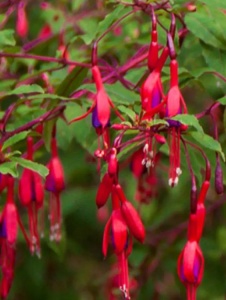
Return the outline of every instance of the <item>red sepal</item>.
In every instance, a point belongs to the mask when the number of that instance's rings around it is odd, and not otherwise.
[[[188,241],[178,259],[178,263],[177,267],[178,275],[182,283],[186,286],[189,284],[193,284],[193,285],[197,286],[201,283],[203,275],[204,267],[204,260],[202,252],[197,242],[193,241],[193,242]]]
[[[111,221],[112,219],[112,242],[115,253],[118,254],[125,250],[127,242],[128,242],[128,233],[126,224],[121,212],[121,210],[120,208],[113,211],[112,214]]]
[[[140,218],[138,213],[130,202],[126,201],[124,202],[123,202],[121,207],[124,218],[130,231],[135,238],[142,243],[144,242],[145,236],[145,229],[143,224]]]
[[[112,186],[113,182],[112,176],[111,178],[107,172],[103,177],[101,182],[98,188],[97,194],[96,197],[96,204],[98,208],[99,208],[105,205],[112,190]]]
[[[105,258],[107,255],[109,240],[110,233],[112,221],[112,217],[110,217],[110,218],[106,224],[105,227],[103,235],[102,248],[102,252]]]

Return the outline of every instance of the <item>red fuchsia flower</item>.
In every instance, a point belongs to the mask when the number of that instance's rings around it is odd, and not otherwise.
[[[14,275],[15,257],[15,247],[17,238],[18,228],[18,214],[17,209],[15,205],[13,197],[14,191],[14,179],[10,176],[8,176],[7,185],[7,196],[6,203],[0,217],[0,264],[2,273],[2,277],[0,286],[0,290],[1,298],[4,299],[6,298],[10,290],[12,283]]]
[[[93,125],[99,127],[99,123],[103,129],[104,128],[109,124],[110,116],[110,107],[113,105],[106,92],[102,81],[101,74],[99,69],[96,65],[92,67],[92,72],[94,81],[96,85],[96,88],[97,92],[95,96],[95,99],[91,107],[85,114],[70,121],[70,123],[72,123],[79,120],[84,118],[92,112],[93,112],[94,108],[96,109],[96,113],[94,110],[94,115],[93,119],[94,123]]]
[[[164,48],[162,53],[158,61],[154,70],[152,71],[143,84],[141,88],[141,101],[142,107],[145,112],[143,116],[142,120],[149,119],[149,120],[153,118],[153,116],[161,111],[165,102],[165,101],[160,102],[164,98],[163,91],[161,81],[161,71],[168,56],[168,47]]]
[[[62,165],[58,155],[56,138],[53,136],[51,143],[51,152],[52,156],[47,166],[49,170],[49,174],[46,178],[45,189],[50,192],[50,201],[49,205],[50,209],[49,215],[50,223],[50,239],[58,242],[61,238],[61,212],[60,193],[64,190],[65,186],[64,173]]]
[[[131,203],[127,200],[123,191],[120,185],[118,183],[116,186],[116,191],[117,189],[118,196],[121,202],[121,210],[124,218],[129,229],[131,233],[136,239],[142,243],[144,242],[145,236],[145,229],[143,224],[140,218],[138,213]]]
[[[170,120],[170,118],[182,113],[187,113],[187,108],[185,102],[181,93],[179,89],[178,82],[178,65],[177,60],[173,59],[170,64],[170,77],[171,75],[170,89],[166,98],[166,112],[167,122],[169,123],[169,127],[168,131],[169,135],[170,167],[169,174],[169,186],[173,187],[178,184],[179,177],[182,173],[180,166],[180,139],[181,131],[186,130],[187,126],[182,124],[178,121]]]
[[[25,168],[19,181],[19,198],[22,205],[28,209],[29,226],[30,236],[30,240],[29,244],[31,253],[37,252],[35,253],[40,257],[40,237],[38,227],[38,210],[43,207],[44,193],[44,189],[41,177],[38,173],[31,170]],[[33,138],[28,136],[27,141],[27,160],[33,160]]]
[[[187,290],[187,300],[196,300],[196,291],[198,287],[202,280],[204,268],[204,260],[202,252],[198,244],[199,236],[198,230],[199,222],[197,214],[190,214],[188,229],[188,241],[178,259],[178,265],[177,267],[178,275],[181,281],[185,286]]]
[[[28,32],[28,22],[26,13],[25,9],[25,5],[24,1],[22,1],[18,3],[17,18],[16,30],[18,35],[22,38],[26,37]]]
[[[118,273],[117,271],[118,277],[118,286],[124,295],[125,299],[130,299],[129,292],[129,282],[128,267],[128,263],[127,258],[131,251],[132,247],[132,241],[129,236],[127,225],[121,210],[119,197],[115,186],[115,184],[112,189],[112,204],[113,210],[110,218],[107,223],[105,227],[103,238],[102,251],[104,256],[106,256],[108,248],[109,240],[111,244],[113,249],[113,250],[117,257]]]
[[[128,239],[129,237],[128,232],[127,225],[122,214],[119,197],[118,196],[115,185],[114,185],[112,189],[112,204],[113,210],[110,218],[107,223],[105,227],[103,238],[103,244],[102,251],[104,256],[108,255],[107,254],[109,239],[111,237],[110,241],[112,245],[113,249],[116,254],[120,253],[128,248]]]
[[[190,242],[192,241],[188,241],[179,257],[178,262],[178,275],[181,281],[185,286],[187,290],[187,300],[196,300],[196,292],[197,288],[201,282],[202,281],[204,266],[204,260],[202,252],[197,242],[196,241]]]

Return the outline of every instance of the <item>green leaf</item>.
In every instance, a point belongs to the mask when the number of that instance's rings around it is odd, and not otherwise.
[[[226,9],[226,4],[225,0],[213,0],[215,1],[211,0],[199,0],[199,2],[204,3],[210,7],[211,8],[217,9],[216,8],[222,9]]]
[[[15,46],[16,44],[16,42],[14,38],[14,30],[10,29],[4,29],[6,30],[1,30],[0,33],[0,47],[3,46]]]
[[[30,84],[32,85],[22,85],[18,87],[17,87],[11,91],[6,94],[7,95],[17,95],[22,94],[39,93],[44,94],[44,91],[39,85],[35,84]]]
[[[136,117],[136,113],[131,109],[121,105],[120,105],[116,108],[126,115],[133,121],[135,121]]]
[[[79,9],[82,5],[84,1],[85,0],[72,0],[71,5],[73,11],[74,9],[74,11]]]
[[[51,94],[48,93],[44,94],[38,94],[31,96],[29,96],[29,99],[40,99],[55,100],[71,100],[71,98],[61,96],[56,94]]]
[[[43,165],[40,164],[23,158],[17,157],[11,157],[11,161],[14,162],[18,163],[19,165],[23,167],[34,171],[41,175],[44,179],[48,174],[49,172],[48,168]]]
[[[5,162],[1,164],[0,165],[0,173],[3,174],[9,174],[14,177],[18,177],[17,165],[16,163],[11,161],[12,162]]]
[[[220,156],[221,154],[223,160],[225,161],[225,156],[222,150],[221,144],[216,140],[214,139],[210,136],[204,133],[200,132],[190,132],[189,134],[202,146],[213,151],[220,153]]]
[[[3,147],[2,145],[2,150],[4,150],[20,141],[25,139],[29,133],[29,131],[24,131],[20,133],[14,135],[4,142]]]
[[[226,49],[226,46],[224,38],[220,33],[222,31],[219,24],[217,23],[218,21],[205,11],[199,10],[201,11],[190,14],[187,14],[185,18],[185,22],[188,28],[193,34],[204,42],[216,48],[225,49]]]
[[[81,85],[84,79],[86,78],[88,70],[87,68],[79,67],[75,67],[70,73],[63,81],[59,86],[56,91],[56,94],[61,96],[68,97],[69,97],[72,92],[78,89]]]
[[[202,127],[199,123],[198,119],[193,115],[185,114],[182,114],[178,115],[170,119],[175,120],[181,122],[183,124],[187,125],[192,126],[197,129],[197,131],[201,132],[201,133],[203,132],[203,128]]]
[[[125,14],[131,9],[127,10],[129,9],[127,8],[122,5],[118,5],[118,6],[107,15],[106,15],[104,19],[100,22],[99,23],[97,30],[97,34],[101,34],[105,31],[117,20]]]
[[[226,50],[223,50],[218,48],[212,47],[203,43],[202,44],[202,52],[205,60],[209,67],[216,71],[220,73],[224,76],[226,76]]]
[[[139,95],[133,91],[126,89],[121,83],[117,82],[117,83],[112,84],[114,85],[106,84],[104,86],[106,91],[112,101],[117,104],[133,104],[137,101],[139,101]],[[80,87],[86,89],[94,93],[96,93],[96,89],[94,85],[95,84],[87,84]]]
[[[222,104],[222,105],[226,105],[226,96],[223,97],[219,99],[216,100]]]

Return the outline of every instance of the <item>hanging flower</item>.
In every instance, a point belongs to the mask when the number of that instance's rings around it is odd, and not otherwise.
[[[49,174],[46,178],[45,189],[50,192],[49,210],[50,228],[50,240],[60,241],[61,237],[61,222],[62,224],[61,216],[61,212],[60,193],[64,190],[65,186],[64,173],[62,165],[60,159],[58,155],[56,138],[53,136],[51,143],[51,152],[52,156],[47,166],[49,170]]]
[[[13,280],[14,275],[15,259],[15,247],[17,238],[18,228],[18,214],[17,209],[15,205],[13,196],[14,192],[14,179],[10,176],[8,176],[7,183],[7,196],[6,203],[1,214],[0,219],[0,265],[2,273],[0,288],[0,293],[3,300],[8,296]]]
[[[27,208],[28,212],[29,223],[30,239],[30,250],[33,255],[34,251],[40,257],[40,238],[38,226],[38,210],[43,207],[44,193],[44,189],[41,177],[38,173],[26,168],[23,171],[23,172],[19,181],[19,197],[21,204]],[[33,138],[28,136],[27,141],[27,159],[33,160]]]
[[[169,181],[169,186],[173,187],[178,184],[179,177],[182,173],[180,166],[180,139],[181,131],[187,130],[187,126],[183,125],[179,121],[171,120],[170,118],[182,113],[187,113],[187,108],[185,102],[181,93],[179,89],[178,82],[178,63],[174,58],[170,63],[170,79],[171,77],[170,89],[166,98],[166,115],[169,126],[168,132],[169,136],[169,146],[170,158]]]

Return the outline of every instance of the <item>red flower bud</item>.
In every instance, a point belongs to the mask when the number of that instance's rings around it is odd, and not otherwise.
[[[139,216],[139,215],[131,203],[127,201],[126,201],[122,203],[121,208],[124,218],[130,231],[134,237],[142,243],[144,242],[145,236],[145,229],[143,224]]]
[[[101,182],[98,188],[97,194],[96,197],[96,204],[98,208],[102,207],[107,201],[110,194],[112,190],[112,186],[113,182],[112,176],[111,178],[107,172],[103,177]]]

